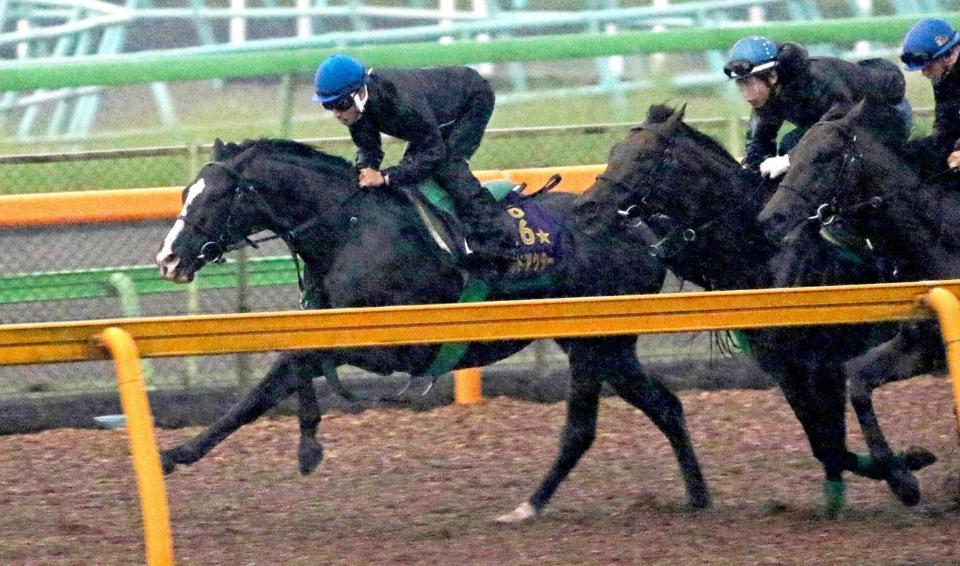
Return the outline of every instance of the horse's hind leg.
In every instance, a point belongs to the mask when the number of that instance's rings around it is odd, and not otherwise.
[[[510,513],[498,517],[496,521],[507,523],[518,522],[532,518],[539,514],[549,501],[561,483],[591,446],[595,438],[599,398],[602,382],[592,375],[591,359],[597,360],[588,352],[589,348],[585,344],[577,343],[571,346],[570,353],[571,381],[567,404],[567,413],[566,422],[562,433],[560,451],[551,469],[531,498]]]
[[[690,505],[696,508],[705,508],[711,506],[709,492],[687,429],[682,406],[678,398],[657,379],[646,374],[637,360],[634,351],[635,339],[631,338],[629,342],[629,350],[622,351],[623,372],[607,380],[622,398],[644,412],[668,439],[677,458],[685,483]]]
[[[905,325],[899,334],[891,340],[848,362],[843,366],[850,383],[850,398],[870,452],[871,461],[867,463],[873,473],[864,475],[885,479],[893,492],[902,503],[909,506],[916,505],[920,499],[919,484],[911,471],[933,463],[936,459],[932,453],[921,448],[912,448],[907,454],[898,456],[893,453],[880,426],[872,401],[872,393],[875,388],[889,382],[908,378],[919,373],[933,369],[933,361],[938,358],[939,341],[929,339],[929,326]]]
[[[281,355],[258,385],[249,391],[246,396],[203,432],[172,449],[161,452],[161,457],[164,473],[170,473],[179,465],[191,464],[197,461],[236,430],[245,424],[252,422],[300,387],[303,380],[319,374],[319,355],[314,352],[294,352]]]

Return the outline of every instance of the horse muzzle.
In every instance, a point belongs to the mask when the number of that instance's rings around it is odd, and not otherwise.
[[[177,283],[190,283],[194,277],[194,271],[188,272],[184,270],[179,257],[171,254],[163,258],[158,258],[156,263],[160,271],[160,277],[165,280]]]

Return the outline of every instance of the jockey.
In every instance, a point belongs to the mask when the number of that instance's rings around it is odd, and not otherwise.
[[[932,134],[924,140],[926,149],[935,161],[933,167],[939,169],[945,161],[951,169],[960,167],[960,151],[955,151],[960,135],[960,66],[957,62],[960,51],[960,34],[946,21],[939,19],[925,19],[914,25],[905,36],[900,57],[908,71],[919,71],[932,82],[935,102],[935,115]]]
[[[489,83],[470,67],[443,67],[424,69],[367,69],[354,58],[339,54],[330,57],[318,67],[315,78],[316,95],[313,100],[319,102],[347,127],[358,151],[359,186],[367,187],[414,185],[432,176],[453,199],[458,214],[464,222],[472,252],[464,259],[472,266],[492,267],[500,272],[512,258],[513,242],[498,226],[501,210],[491,195],[471,173],[467,162],[477,149],[494,108],[495,95]],[[381,144],[381,132],[406,141],[408,145],[398,165],[379,170],[384,154]]]
[[[747,131],[745,167],[759,170],[764,177],[779,178],[789,167],[788,151],[794,147],[808,128],[820,120],[835,105],[848,108],[863,98],[868,75],[860,65],[830,57],[809,57],[804,47],[791,43],[777,45],[765,37],[749,36],[739,40],[732,46],[724,72],[730,79],[735,80],[743,97],[753,108]],[[782,137],[778,151],[776,140],[779,130],[786,120],[797,127]],[[901,103],[909,116],[909,103],[904,99]]]

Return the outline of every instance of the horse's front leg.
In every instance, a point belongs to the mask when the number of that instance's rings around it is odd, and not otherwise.
[[[161,452],[161,457],[164,473],[171,473],[179,465],[188,465],[197,461],[240,427],[255,420],[296,390],[301,389],[301,404],[304,399],[304,380],[309,381],[312,390],[312,377],[319,374],[320,353],[314,352],[293,352],[284,354],[275,362],[261,382],[247,393],[245,397],[203,432],[172,449]],[[305,414],[301,406],[301,430],[306,429],[315,432],[319,417],[319,408],[314,415],[309,408]],[[312,407],[317,407],[315,395],[312,401]]]
[[[316,437],[317,430],[322,416],[318,402],[312,375],[303,375],[297,385],[298,401],[298,415],[300,431],[300,441],[298,451],[299,470],[302,475],[309,475],[319,464],[323,458],[323,445]]]
[[[592,374],[588,361],[589,357],[581,343],[571,346],[570,354],[571,382],[567,405],[567,416],[561,439],[560,451],[551,469],[531,498],[511,512],[497,518],[497,522],[508,523],[520,522],[536,517],[547,504],[560,484],[590,447],[595,439],[599,398],[602,383],[600,379]]]
[[[855,459],[854,455],[846,449],[844,413],[846,400],[844,380],[838,369],[826,366],[810,367],[796,365],[779,375],[781,389],[803,428],[814,455],[823,467],[825,475],[824,489],[826,514],[830,517],[836,517],[845,506],[845,486],[842,473],[853,465],[847,460]]]
[[[889,445],[881,428],[872,403],[872,391],[885,383],[909,378],[917,374],[934,369],[934,360],[939,358],[939,341],[929,339],[929,326],[909,324],[903,327],[893,339],[844,364],[844,371],[850,382],[850,399],[870,452],[870,457],[861,462],[863,475],[886,480],[891,490],[902,503],[909,506],[916,505],[921,497],[918,481],[911,472],[936,462],[936,457],[930,452],[920,447],[912,447],[905,454],[895,455]]]

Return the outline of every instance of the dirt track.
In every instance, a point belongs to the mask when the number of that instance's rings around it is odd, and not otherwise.
[[[893,500],[883,484],[857,478],[848,481],[849,513],[835,522],[819,518],[821,475],[797,424],[778,391],[683,392],[681,396],[714,500],[715,508],[702,512],[687,511],[674,459],[665,441],[646,419],[618,399],[603,400],[598,439],[590,453],[562,487],[545,515],[531,524],[503,527],[490,519],[513,508],[532,491],[554,457],[564,413],[563,404],[536,404],[500,398],[475,407],[445,407],[422,413],[397,409],[328,415],[322,425],[327,458],[312,476],[301,478],[296,471],[297,424],[293,418],[268,419],[243,429],[201,462],[168,478],[176,558],[182,564],[428,564],[793,563],[953,563],[960,560],[957,472],[960,468],[949,383],[945,379],[920,378],[887,387],[876,395],[878,412],[896,448],[918,443],[936,452],[941,461],[919,474],[925,502],[908,510]],[[62,430],[0,438],[0,564],[136,564],[144,559],[138,500],[123,431]],[[196,429],[160,431],[160,444],[167,447]],[[851,435],[851,447],[862,450],[859,433]]]

